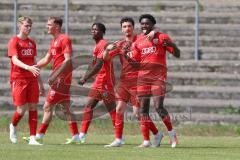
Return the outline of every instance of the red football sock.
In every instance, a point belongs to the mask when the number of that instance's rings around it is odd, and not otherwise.
[[[149,128],[151,132],[155,135],[158,133],[158,130],[156,126],[150,117],[149,122]]]
[[[15,111],[12,118],[12,122],[13,126],[17,126],[18,122],[20,121],[23,116],[19,114],[19,113]]]
[[[69,122],[68,126],[69,124],[69,128],[73,136],[74,135],[79,134],[78,129],[77,123],[75,122]]]
[[[29,111],[29,124],[30,132],[30,136],[35,136],[36,135],[37,125],[38,118],[37,111]]]
[[[141,123],[141,130],[144,140],[150,141],[148,140],[150,140],[149,131],[149,121],[150,117],[148,116],[141,116],[140,125]]]
[[[81,132],[85,133],[86,134],[88,130],[90,124],[93,116],[93,110],[89,107],[85,107],[83,111],[83,117],[81,125]]]
[[[41,123],[41,124],[38,131],[39,134],[45,134],[47,129],[49,125],[50,124]]]
[[[115,126],[115,138],[117,138],[121,139],[122,137],[123,130],[124,124],[124,114],[122,114],[116,113]]]
[[[165,116],[162,120],[166,127],[167,127],[168,131],[171,131],[172,129],[172,124],[170,118],[170,116]]]
[[[113,126],[115,129],[115,125],[116,115],[116,110],[115,109],[109,112],[109,114],[110,114]]]

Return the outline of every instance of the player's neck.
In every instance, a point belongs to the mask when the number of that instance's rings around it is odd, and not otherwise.
[[[26,40],[28,37],[29,36],[22,33],[20,33],[16,36],[19,38],[23,40]]]
[[[102,37],[100,38],[94,39],[96,43],[96,44],[104,38]]]
[[[52,34],[55,40],[61,33],[59,32],[55,32],[57,33]]]
[[[128,41],[133,41],[133,40],[135,36],[135,34],[130,34],[132,35],[125,36],[125,40]]]

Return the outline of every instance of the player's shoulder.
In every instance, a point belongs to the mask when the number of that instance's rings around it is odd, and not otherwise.
[[[62,34],[58,36],[60,37],[58,38],[65,40],[71,40],[70,36],[66,34]]]
[[[104,39],[102,39],[98,42],[97,47],[105,47],[108,43],[108,41]]]
[[[9,43],[15,43],[19,41],[19,38],[16,36],[12,36],[9,41]]]
[[[33,39],[29,37],[28,40],[29,42],[35,45],[36,45],[35,39],[34,41]]]
[[[169,35],[165,33],[159,32],[158,32],[154,35],[160,38],[161,39],[169,39]]]

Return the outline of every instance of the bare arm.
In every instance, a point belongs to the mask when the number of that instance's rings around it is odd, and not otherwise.
[[[65,72],[66,70],[64,69],[69,69],[69,72],[73,71],[72,70],[72,63],[70,54],[66,53],[64,55],[64,60],[60,67],[55,71],[54,71],[50,77],[49,76],[49,80],[48,80],[50,85],[54,83],[54,82],[60,74],[64,71]]]
[[[45,91],[43,83],[41,77],[39,75],[38,80],[39,88],[40,92],[40,95],[43,96],[45,95]]]
[[[180,58],[180,50],[175,43],[165,40],[164,40],[163,44],[164,46],[168,46],[173,47],[173,56],[177,57],[175,58]]]
[[[12,56],[12,60],[13,64],[28,71],[30,71],[36,78],[40,73],[40,71],[36,66],[32,65],[34,66],[30,66],[24,63],[20,60],[19,60],[17,55],[13,55],[15,56]]]
[[[48,64],[50,63],[48,62],[50,62],[52,58],[50,54],[48,53],[47,53],[44,58],[43,58],[37,62],[37,66],[40,68],[44,67],[45,66]]]
[[[109,44],[106,46],[106,48],[103,53],[103,59],[105,60],[109,60],[110,58],[109,52],[115,50],[117,48],[116,43],[117,42]]]
[[[101,59],[97,58],[96,63],[92,68],[93,69],[88,70],[83,77],[79,82],[80,85],[82,85],[90,78],[99,72],[102,67],[104,62],[103,59]]]

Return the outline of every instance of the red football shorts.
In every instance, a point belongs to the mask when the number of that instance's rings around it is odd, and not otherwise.
[[[27,103],[32,103],[37,104],[39,101],[39,89],[38,80],[34,79],[16,79],[18,80],[13,80],[11,83],[11,89],[13,100],[13,104],[16,106],[21,106]]]
[[[115,97],[114,90],[112,89],[106,90],[95,88],[91,88],[89,92],[88,97],[90,97],[94,99],[96,99],[100,101],[101,101],[102,99],[105,104],[110,104],[114,102],[115,102]]]
[[[143,76],[143,78],[139,78],[138,80],[137,89],[137,96],[143,96],[147,95],[156,96],[165,96],[166,92],[166,77],[164,76],[160,78],[156,79],[151,79],[150,77],[150,79]]]
[[[70,94],[63,93],[59,92],[56,91],[51,88],[50,88],[48,92],[47,98],[47,102],[48,102],[53,105],[56,104],[61,103],[70,102]]]
[[[50,88],[48,92],[47,98],[47,102],[48,102],[53,105],[58,104],[65,103],[69,103],[70,101],[70,90],[71,82],[72,78],[70,74],[70,76],[60,75],[62,76],[59,76],[54,84],[50,86]]]
[[[122,82],[117,86],[116,91],[116,100],[123,101],[127,103],[128,102],[129,102],[134,106],[139,107],[139,103],[137,98],[136,95],[137,91],[137,87],[136,86],[130,87],[125,86],[123,82]]]

